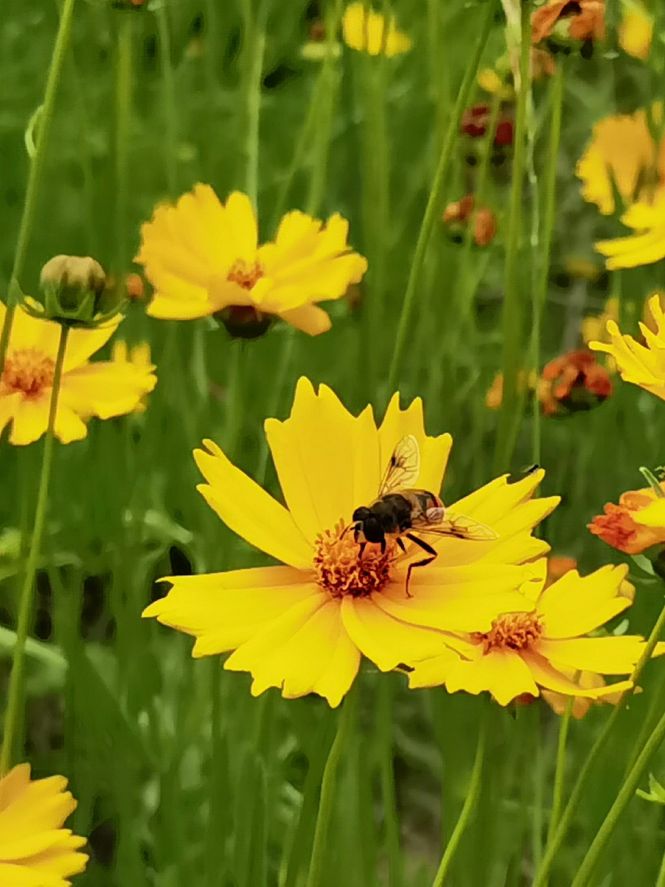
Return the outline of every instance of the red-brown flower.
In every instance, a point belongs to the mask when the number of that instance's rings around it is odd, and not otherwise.
[[[604,401],[612,392],[612,382],[607,369],[598,363],[593,352],[586,349],[579,349],[560,356],[547,363],[542,372],[542,380],[539,394],[545,415],[560,415],[581,410],[587,410]]]
[[[473,228],[473,240],[477,246],[488,246],[493,240],[497,231],[497,221],[494,212],[488,207],[476,207],[474,195],[468,194],[459,200],[449,204],[443,212],[443,221],[448,227],[453,238],[472,223]]]
[[[490,123],[491,109],[488,104],[477,104],[465,110],[460,125],[460,132],[473,138],[481,138],[485,136]],[[497,121],[494,137],[494,146],[501,147],[512,145],[513,141],[513,121],[507,114],[501,113]]]
[[[560,37],[584,42],[604,40],[605,34],[605,0],[550,0],[535,11],[532,17],[532,41],[535,45],[550,37]]]
[[[665,543],[665,528],[644,526],[635,521],[634,517],[645,508],[656,500],[656,493],[650,487],[636,491],[627,491],[620,496],[619,504],[607,503],[604,507],[604,514],[595,516],[591,523],[587,525],[591,533],[599,537],[609,545],[627,554],[639,554],[657,544]],[[660,485],[665,492],[665,484]]]

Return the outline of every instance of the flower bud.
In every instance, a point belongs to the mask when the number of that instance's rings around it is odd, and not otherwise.
[[[74,327],[94,327],[105,323],[117,314],[120,309],[121,304],[114,294],[108,292],[106,275],[100,264],[90,257],[58,255],[48,261],[42,268],[40,279],[43,296],[42,305],[31,299],[24,300],[23,307],[34,316],[55,321],[64,325]]]

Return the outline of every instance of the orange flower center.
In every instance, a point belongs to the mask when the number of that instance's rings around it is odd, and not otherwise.
[[[381,590],[389,581],[391,565],[394,559],[394,543],[388,543],[385,552],[381,553],[379,545],[367,544],[360,557],[360,546],[354,540],[352,531],[345,532],[345,522],[341,521],[331,530],[327,530],[319,535],[315,543],[314,568],[319,586],[335,597],[339,598],[348,595],[355,597],[364,597]]]
[[[235,283],[244,289],[251,290],[260,278],[264,276],[264,272],[262,267],[257,261],[251,264],[241,260],[237,260],[230,269],[227,275],[227,280]]]
[[[531,646],[540,636],[542,632],[542,624],[538,616],[534,611],[530,613],[505,613],[493,621],[490,631],[486,633],[479,633],[475,635],[476,639],[482,641],[486,653],[494,649],[522,650]]]
[[[27,397],[38,397],[44,389],[50,387],[53,382],[55,365],[53,360],[37,349],[30,348],[13,351],[7,355],[1,380],[5,388],[12,392],[21,392]]]

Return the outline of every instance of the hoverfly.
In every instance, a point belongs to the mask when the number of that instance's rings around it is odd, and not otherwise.
[[[354,538],[360,545],[360,557],[367,543],[379,544],[383,554],[387,543],[386,536],[392,536],[402,552],[407,553],[403,537],[421,548],[428,556],[408,565],[406,581],[406,592],[408,597],[411,573],[414,568],[425,566],[435,560],[438,555],[436,549],[425,540],[420,538],[421,534],[447,536],[476,541],[490,541],[499,537],[493,530],[462,515],[449,515],[441,499],[430,491],[410,487],[418,478],[420,471],[420,453],[417,439],[412,435],[407,435],[398,442],[388,464],[376,498],[372,504],[356,508],[352,515]]]

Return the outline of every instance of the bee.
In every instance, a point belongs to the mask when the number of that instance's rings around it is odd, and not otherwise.
[[[477,541],[491,541],[499,538],[492,529],[459,514],[450,514],[439,497],[430,491],[410,487],[418,478],[420,471],[420,453],[417,439],[412,435],[407,435],[398,442],[388,464],[376,499],[368,506],[361,506],[355,509],[352,516],[354,539],[360,546],[360,557],[368,543],[380,544],[382,554],[386,549],[387,537],[392,537],[403,553],[407,553],[404,538],[417,545],[428,556],[408,564],[406,583],[406,592],[408,597],[411,574],[414,568],[426,566],[437,558],[439,552],[420,535],[452,536],[456,538]]]

